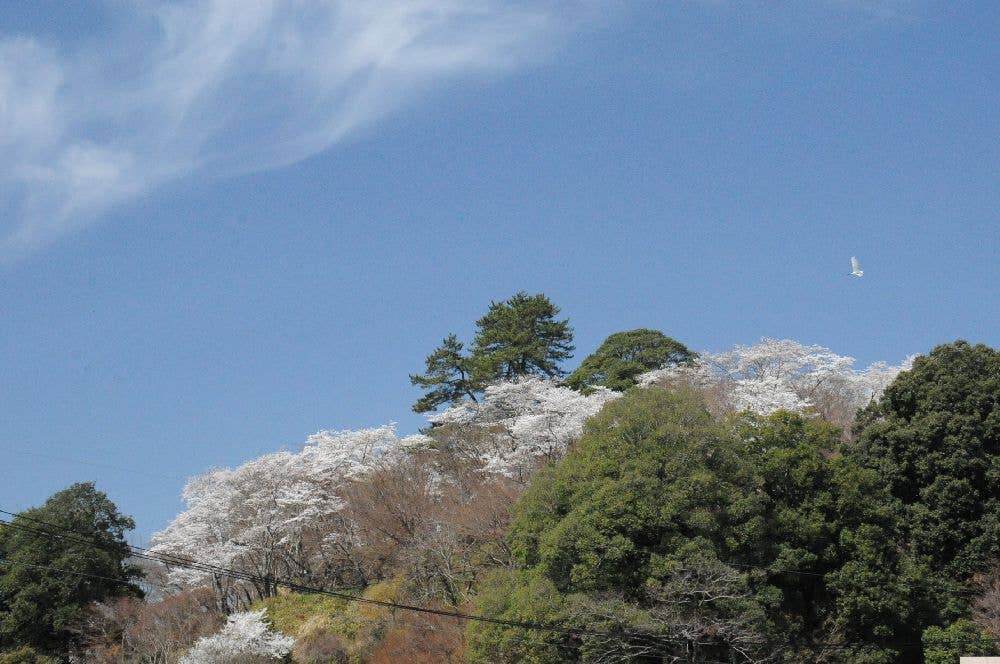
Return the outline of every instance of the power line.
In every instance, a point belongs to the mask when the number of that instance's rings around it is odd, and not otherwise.
[[[524,621],[515,621],[478,615],[373,599],[351,594],[306,586],[290,581],[250,574],[191,559],[183,560],[167,555],[163,556],[144,550],[136,553],[138,557],[157,561],[168,566],[176,566],[207,571],[243,581],[254,581],[278,585],[304,593],[322,594],[349,601],[395,609],[404,610],[519,628],[541,630],[577,636],[606,636],[610,637],[627,636],[662,639],[657,635],[637,633],[633,634],[607,632]],[[52,532],[30,527],[0,519],[0,524],[49,537],[67,537],[64,533]],[[100,543],[73,538],[66,538],[100,548]],[[4,510],[0,510],[3,514],[12,514]],[[690,641],[677,639],[678,643]],[[36,519],[31,520],[44,523]]]
[[[373,599],[346,593],[307,586],[286,580],[251,574],[196,560],[170,554],[161,554],[123,543],[137,557],[152,560],[165,565],[205,571],[238,580],[282,586],[297,592],[326,595],[348,601],[396,609],[522,629],[551,632],[573,636],[594,636],[621,639],[625,638],[644,639],[659,643],[686,644],[717,647],[723,644],[711,642],[699,642],[688,639],[669,638],[663,635],[625,630],[613,632],[526,621],[517,621],[474,614]],[[856,649],[873,646],[892,648],[924,647],[924,642],[892,642],[886,641],[840,642],[781,643],[762,641],[745,644],[811,648],[820,647],[835,649]],[[49,537],[64,538],[98,548],[102,545],[96,541],[69,537],[63,532],[50,532],[0,519],[0,524]],[[0,513],[36,522],[61,531],[82,534],[63,527],[24,515],[0,509]],[[982,639],[962,642],[952,641],[947,642],[956,645],[964,645],[988,643],[1000,644],[1000,639]]]
[[[138,557],[157,561],[168,566],[176,566],[207,571],[239,580],[263,582],[281,586],[303,593],[320,594],[345,600],[397,610],[402,610],[530,630],[543,631],[581,637],[588,636],[605,637],[618,639],[625,638],[652,641],[658,643],[691,644],[705,646],[719,646],[716,642],[697,642],[690,639],[670,638],[663,635],[622,630],[614,632],[541,623],[530,621],[517,621],[456,611],[445,610],[374,599],[341,592],[312,587],[285,580],[259,576],[189,559],[184,562],[170,556],[161,556],[144,550],[136,553]],[[100,548],[100,543],[83,539],[68,537],[65,533],[42,530],[0,519],[0,524],[53,538],[63,538]],[[63,531],[63,527],[22,515],[16,515]],[[0,510],[4,514],[13,514],[5,510]]]

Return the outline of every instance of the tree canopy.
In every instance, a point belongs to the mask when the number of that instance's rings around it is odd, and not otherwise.
[[[683,344],[657,330],[641,328],[616,333],[609,336],[594,353],[585,358],[579,367],[566,378],[566,384],[574,389],[582,390],[601,385],[617,391],[623,391],[636,384],[638,376],[649,371],[689,363],[698,356]]]
[[[447,403],[453,403],[466,398],[475,401],[488,384],[501,380],[511,380],[526,376],[557,377],[565,375],[560,363],[573,356],[573,332],[567,319],[558,320],[559,309],[542,293],[530,295],[522,291],[505,301],[491,303],[486,314],[476,322],[477,331],[469,355],[463,355],[464,345],[452,333],[425,359],[425,373],[409,375],[411,383],[428,391],[412,406],[415,412],[427,412]]]
[[[97,491],[92,483],[78,483],[51,496],[42,507],[30,509],[13,518],[11,526],[0,526],[0,647],[31,646],[43,652],[61,652],[72,638],[72,627],[88,603],[112,597],[143,595],[136,583],[140,576],[140,570],[128,562],[130,551],[125,540],[125,533],[134,528],[133,519],[121,514],[103,492]]]
[[[543,294],[529,295],[522,291],[503,302],[492,302],[486,314],[476,322],[477,330],[472,351],[477,373],[481,381],[511,380],[521,376],[533,375],[551,378],[562,376],[561,362],[573,356],[573,332],[567,320],[556,320],[560,310]]]
[[[860,414],[856,428],[857,442],[849,453],[858,463],[879,473],[903,508],[913,551],[928,562],[936,574],[960,584],[1000,558],[1000,363],[1000,353],[987,346],[960,341],[936,347],[930,354],[917,358],[911,370],[901,373],[877,401]],[[964,603],[956,599],[951,612],[960,611]]]
[[[713,418],[695,392],[645,389],[608,403],[586,426],[584,435],[560,463],[540,472],[514,510],[510,542],[519,571],[498,574],[482,595],[480,606],[503,618],[554,622],[621,635],[572,637],[551,635],[512,647],[520,630],[493,625],[470,627],[470,655],[473,662],[633,661],[656,662],[678,656],[683,661],[779,661],[892,662],[905,655],[884,644],[887,639],[919,641],[924,593],[920,568],[895,546],[902,526],[878,475],[836,455],[840,432],[825,422],[782,411],[768,417]],[[850,651],[838,648],[838,643],[854,643]],[[651,646],[650,634],[661,640]]]
[[[961,654],[991,653],[1000,638],[1000,566],[996,494],[1000,353],[957,341],[912,362],[856,369],[854,359],[787,340],[770,340],[718,354],[669,354],[666,367],[648,370],[668,338],[653,330],[613,334],[587,365],[579,392],[525,359],[529,373],[498,377],[521,360],[481,361],[492,351],[475,341],[469,353],[453,334],[428,362],[428,401],[458,402],[427,418],[434,425],[423,435],[400,438],[392,426],[360,431],[325,431],[312,436],[300,452],[283,451],[193,478],[185,488],[186,510],[153,539],[152,552],[192,558],[241,572],[237,578],[220,578],[204,565],[168,569],[166,583],[190,589],[156,605],[140,602],[123,535],[132,522],[91,485],[76,485],[0,531],[0,660],[42,664],[51,655],[94,661],[151,661],[164,652],[170,661],[277,660],[312,661],[638,664],[734,662],[745,664],[945,664]],[[431,614],[422,618],[359,605],[355,613],[277,592],[282,581],[317,588],[362,588],[363,597],[436,609],[473,611],[498,621],[467,624]],[[515,296],[488,325],[504,326]],[[488,365],[498,373],[493,381],[477,384]],[[858,414],[851,438],[837,425],[853,419]],[[607,387],[609,376],[623,378],[620,392]],[[51,528],[76,532],[72,538],[56,537]],[[103,541],[95,551],[82,533]]]

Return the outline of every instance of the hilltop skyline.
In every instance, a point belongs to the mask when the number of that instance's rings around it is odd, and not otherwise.
[[[388,9],[363,16],[383,47],[352,61],[302,19],[268,13],[235,19],[232,2],[190,3],[168,20],[100,1],[72,10],[50,1],[2,8],[0,20],[0,145],[5,146],[0,255],[0,404],[1,507],[23,509],[76,481],[95,480],[149,536],[177,513],[183,478],[298,445],[317,430],[377,427],[395,420],[404,435],[425,424],[409,407],[420,394],[406,379],[447,333],[467,339],[489,303],[519,291],[547,293],[575,329],[573,368],[614,331],[656,327],[695,350],[718,351],[772,336],[823,345],[860,363],[893,362],[958,338],[1000,346],[998,234],[1000,15],[989,3],[788,3],[736,9],[710,1],[611,9],[600,3],[486,3],[482,16],[454,15],[405,38]],[[196,111],[168,118],[154,71],[184,73]],[[179,64],[169,58],[208,38],[197,26],[217,29],[218,69]],[[358,79],[377,81],[378,107],[360,103]],[[866,272],[862,280],[846,275],[847,258],[857,255]],[[284,73],[259,79],[252,68],[264,60]],[[38,455],[92,459],[90,468]],[[348,101],[366,113],[340,116]],[[147,471],[129,476],[110,465]],[[312,27],[339,26],[331,17]]]

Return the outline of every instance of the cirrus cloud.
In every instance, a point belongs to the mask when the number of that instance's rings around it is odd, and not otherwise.
[[[0,37],[0,194],[0,261],[18,258],[94,222],[114,206],[133,200],[168,182],[196,174],[233,175],[287,165],[327,149],[352,132],[381,119],[443,83],[464,76],[502,73],[545,57],[582,22],[589,2],[524,2],[496,0],[192,0],[171,2],[156,0],[130,8],[130,33],[119,35],[114,51],[105,46],[68,54],[29,36]]]

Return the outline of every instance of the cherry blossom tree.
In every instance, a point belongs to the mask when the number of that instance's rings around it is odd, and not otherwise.
[[[226,624],[217,634],[199,639],[188,653],[179,660],[179,664],[253,664],[271,662],[280,660],[290,653],[294,644],[294,638],[274,632],[264,620],[265,608],[257,611],[239,613],[229,616]]]
[[[679,382],[694,386],[708,393],[715,406],[721,410],[734,411],[746,410],[765,415],[780,409],[799,411],[810,409],[830,421],[845,427],[852,422],[855,412],[875,399],[900,372],[909,368],[913,358],[909,358],[899,365],[892,366],[882,362],[875,363],[864,369],[855,369],[856,361],[853,357],[837,355],[827,348],[816,345],[804,345],[796,341],[765,339],[751,346],[741,345],[722,353],[702,353],[691,366],[678,366],[649,372],[640,377],[640,385],[667,385]]]
[[[262,456],[235,468],[210,471],[187,482],[183,494],[187,507],[167,528],[153,536],[153,552],[185,557],[228,569],[237,569],[254,575],[258,580],[236,584],[224,576],[181,566],[171,568],[166,580],[180,587],[212,585],[226,601],[225,608],[275,594],[274,580],[293,578],[308,582],[316,581],[317,567],[322,561],[324,547],[338,530],[335,517],[344,505],[337,491],[343,484],[385,462],[391,455],[400,453],[423,437],[399,438],[393,424],[378,428],[356,431],[323,431],[311,436],[300,452],[283,451]]]
[[[548,379],[530,377],[507,382],[500,382],[486,388],[483,398],[478,402],[464,402],[428,417],[434,428],[431,433],[433,437],[448,444],[450,450],[480,463],[484,471],[514,478],[524,481],[540,461],[558,458],[581,434],[584,422],[599,411],[605,403],[618,398],[621,394],[600,386],[588,394],[582,394]]]

